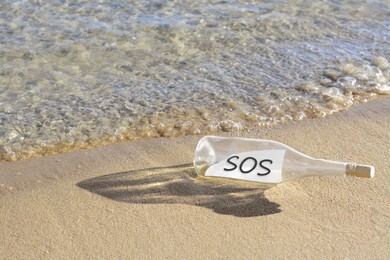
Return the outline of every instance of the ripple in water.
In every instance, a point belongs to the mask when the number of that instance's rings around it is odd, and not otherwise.
[[[14,160],[119,141],[154,137],[214,133],[237,130],[247,130],[295,120],[325,116],[346,109],[355,103],[365,102],[379,95],[390,94],[389,80],[390,68],[389,61],[390,5],[379,1],[345,1],[341,3],[329,1],[312,2],[298,1],[249,2],[239,1],[123,1],[119,3],[83,1],[8,1],[0,2],[0,160]]]

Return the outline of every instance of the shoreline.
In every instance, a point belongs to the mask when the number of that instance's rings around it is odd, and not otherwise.
[[[53,144],[36,147],[32,149],[22,146],[14,151],[5,143],[0,151],[0,163],[10,162],[14,162],[66,153],[70,153],[79,151],[130,142],[163,138],[175,139],[184,138],[188,136],[223,135],[242,135],[242,133],[253,133],[260,132],[253,126],[261,123],[254,120],[246,120],[234,122],[235,115],[231,116],[226,120],[219,121],[211,123],[206,120],[208,119],[203,119],[203,130],[191,131],[183,133],[176,132],[171,129],[184,125],[193,120],[197,121],[197,116],[193,116],[198,112],[190,110],[186,111],[184,110],[179,113],[192,115],[188,117],[183,122],[183,118],[178,118],[167,123],[163,120],[167,119],[167,115],[159,113],[155,114],[151,124],[153,127],[146,126],[139,122],[139,126],[127,127],[121,128],[117,135],[109,136],[111,135],[102,136],[98,139],[94,138],[85,140],[81,140],[71,143],[64,141],[59,141]],[[322,114],[317,111],[317,115],[308,117],[304,116],[303,118],[294,120],[291,116],[287,115],[278,119],[274,118],[263,122],[258,127],[267,129],[277,127],[281,125],[288,125],[303,121],[319,119],[348,111],[351,107],[351,104],[327,112]],[[359,97],[356,102],[352,107],[386,97],[387,95],[380,96]],[[167,127],[157,126],[160,119],[166,126]],[[244,112],[237,110],[233,110],[232,113],[244,114]],[[11,137],[18,134],[15,132],[11,132]],[[167,133],[163,131],[170,129]],[[204,130],[209,127],[209,130]]]
[[[333,160],[373,165],[376,169],[376,176],[372,179],[326,177],[308,178],[269,187],[264,187],[257,184],[239,184],[231,181],[223,182],[197,178],[191,169],[192,158],[196,143],[202,136],[190,136],[175,138],[162,138],[119,143],[100,147],[12,162],[0,162],[0,207],[2,214],[0,244],[4,246],[0,251],[0,255],[7,258],[100,257],[123,257],[198,258],[211,257],[215,258],[296,257],[316,257],[324,258],[339,257],[384,258],[390,254],[390,207],[387,202],[390,194],[390,168],[388,161],[390,146],[390,97],[382,97],[368,103],[356,105],[345,111],[324,118],[312,119],[284,124],[249,132],[234,132],[223,135],[276,140],[314,157]]]

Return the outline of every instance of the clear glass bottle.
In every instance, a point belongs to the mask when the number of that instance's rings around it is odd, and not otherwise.
[[[244,138],[221,137],[215,136],[204,136],[198,143],[195,151],[194,162],[194,166],[195,170],[198,175],[223,177],[248,180],[267,183],[278,183],[308,176],[338,176],[342,177],[347,175],[360,177],[371,178],[374,176],[375,170],[373,166],[363,165],[347,162],[349,163],[314,158],[304,154],[284,144],[275,141]],[[267,154],[274,154],[276,151],[283,155],[279,171],[274,173],[270,168],[272,161],[258,157]]]

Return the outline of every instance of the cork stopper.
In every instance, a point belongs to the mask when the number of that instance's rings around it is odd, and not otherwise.
[[[372,166],[366,165],[362,165],[358,164],[353,167],[347,170],[347,175],[352,176],[364,178],[373,178],[375,174],[375,168]]]

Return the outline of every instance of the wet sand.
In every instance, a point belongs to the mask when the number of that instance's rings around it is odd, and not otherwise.
[[[84,258],[139,258],[143,259],[162,258],[224,259],[251,258],[330,258],[387,259],[390,254],[390,166],[389,162],[390,142],[390,98],[382,98],[372,102],[356,106],[347,111],[325,118],[296,122],[251,132],[237,132],[229,135],[278,140],[314,157],[374,165],[376,169],[376,176],[372,179],[325,177],[311,177],[275,186],[264,186],[250,183],[246,184],[197,177],[192,170],[192,159],[195,146],[200,136],[168,139],[163,138],[142,141],[128,142],[75,152],[9,163],[0,163],[0,257],[8,259]]]

